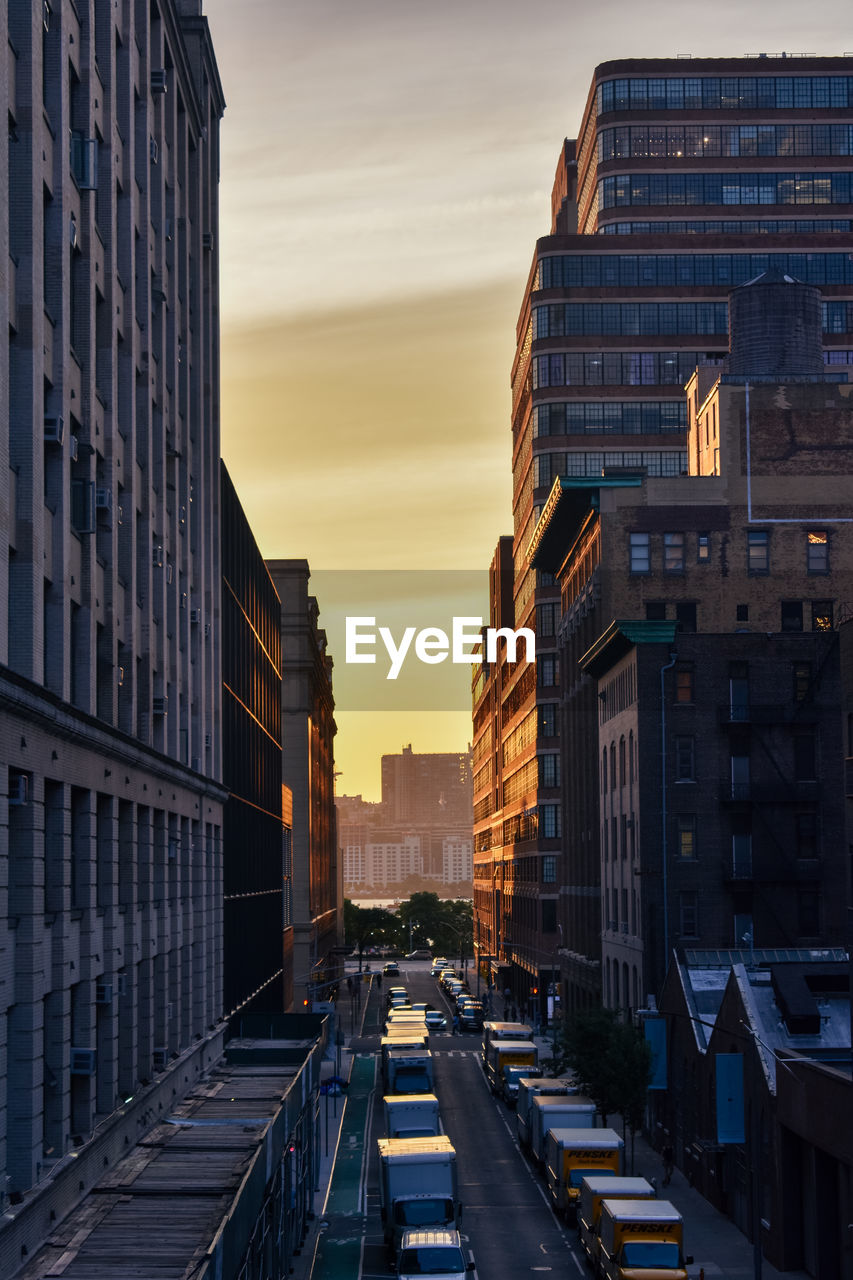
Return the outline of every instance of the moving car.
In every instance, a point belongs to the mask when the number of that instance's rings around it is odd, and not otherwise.
[[[409,960],[431,960],[431,952],[427,949],[417,949],[409,953],[406,958]]]
[[[430,1276],[435,1280],[460,1280],[469,1272],[474,1270],[474,1261],[466,1259],[459,1232],[455,1230],[434,1230],[410,1230],[403,1234],[397,1268],[398,1280],[406,1280],[410,1277]]]
[[[396,961],[388,961],[383,967],[383,975],[388,976],[399,976],[400,972],[399,966]]]

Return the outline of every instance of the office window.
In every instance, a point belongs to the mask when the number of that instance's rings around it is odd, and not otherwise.
[[[811,530],[807,534],[807,571],[812,574],[827,574],[829,570],[828,554],[829,550],[828,535],[827,531]]]
[[[803,602],[799,600],[782,600],[781,605],[781,631],[786,632],[801,632],[803,628]]]
[[[710,533],[697,533],[697,562],[706,562],[710,560]]]
[[[808,697],[812,678],[812,667],[810,662],[795,662],[793,666],[793,694],[795,702],[803,701]]]
[[[684,571],[684,549],[685,537],[683,533],[677,532],[664,533],[664,568],[667,573],[680,573]]]
[[[694,699],[694,674],[692,666],[682,666],[677,669],[675,674],[676,686],[676,702],[682,704],[692,703]]]
[[[696,815],[678,814],[676,820],[677,846],[677,856],[682,859],[691,860],[696,858]]]
[[[559,838],[561,834],[561,810],[559,805],[553,804],[545,804],[540,806],[541,824],[541,833],[544,838],[550,839]]]
[[[558,660],[556,656],[551,654],[546,654],[538,658],[536,666],[537,670],[538,683],[540,687],[553,687],[559,683],[558,670]]]
[[[650,572],[650,535],[646,533],[630,533],[630,573],[643,574]]]
[[[833,629],[833,602],[830,600],[816,600],[812,602],[812,630],[817,631],[827,631]]]
[[[699,937],[698,914],[698,894],[694,891],[681,891],[679,895],[679,931],[682,938],[694,939]]]
[[[747,531],[747,545],[748,557],[747,564],[748,572],[754,574],[766,574],[769,570],[769,534],[765,531]]]
[[[693,736],[678,736],[675,743],[676,777],[677,781],[695,781],[694,740]]]
[[[541,787],[556,787],[560,785],[560,756],[554,753],[539,756],[539,781]]]
[[[542,860],[542,882],[548,884],[556,883],[557,867],[557,860],[555,855],[545,855]]]

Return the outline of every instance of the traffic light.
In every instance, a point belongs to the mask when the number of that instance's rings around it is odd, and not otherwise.
[[[531,995],[535,996],[538,995],[538,987],[534,986],[531,989]]]

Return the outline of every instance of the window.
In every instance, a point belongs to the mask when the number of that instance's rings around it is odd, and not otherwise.
[[[820,903],[818,891],[800,891],[797,896],[798,914],[798,932],[800,936],[817,937],[820,932]]]
[[[679,930],[681,937],[694,939],[699,937],[698,918],[698,894],[694,891],[682,891],[679,895]]]
[[[685,704],[692,703],[694,699],[694,675],[692,667],[682,666],[676,670],[676,702],[680,704]]]
[[[676,741],[676,749],[675,753],[676,763],[676,781],[695,781],[694,748],[694,738],[690,736],[677,736]]]
[[[797,857],[803,859],[813,859],[817,857],[817,815],[813,812],[797,813],[795,817],[796,849]]]
[[[654,602],[647,602],[645,607],[646,611],[646,621],[666,621],[666,602]]]
[[[812,678],[812,668],[810,662],[795,662],[793,666],[793,694],[795,703],[803,701],[808,697]]]
[[[621,736],[619,744],[619,786],[625,786],[626,782],[626,742],[624,736]]]
[[[741,622],[747,622],[749,619],[749,606],[745,603],[736,604],[736,621]]]
[[[546,884],[552,884],[556,883],[557,867],[557,860],[555,855],[545,855],[542,860],[542,882]]]
[[[537,659],[537,671],[538,683],[540,687],[552,687],[559,684],[557,662],[557,657],[554,655],[543,655]]]
[[[697,562],[706,562],[710,560],[710,533],[697,533]]]
[[[829,570],[828,554],[829,550],[828,535],[826,531],[810,530],[807,534],[807,571],[811,574],[827,574]]]
[[[685,538],[683,533],[675,532],[671,533],[664,533],[664,568],[667,573],[680,573],[684,571],[684,546]]]
[[[646,533],[630,533],[630,573],[650,573],[650,535]]]
[[[734,831],[732,835],[732,873],[734,878],[741,879],[748,879],[752,877],[752,836],[750,831]]]
[[[769,534],[765,531],[747,531],[747,543],[748,557],[747,564],[748,572],[752,574],[766,574],[769,570]]]
[[[556,787],[560,785],[560,756],[552,753],[539,756],[540,786],[545,787]]]
[[[545,804],[540,806],[541,824],[541,834],[544,838],[551,839],[559,838],[561,834],[561,810],[559,805],[553,804]]]
[[[679,814],[676,819],[677,841],[677,856],[682,859],[696,859],[696,816],[688,814]]]
[[[556,933],[557,928],[556,913],[557,904],[555,899],[542,900],[541,907],[542,929],[543,933]]]
[[[801,632],[803,628],[803,603],[799,600],[782,600],[781,605],[781,631],[786,632]]]
[[[812,602],[812,631],[827,631],[833,629],[833,602],[830,600],[817,600]]]
[[[793,750],[794,776],[797,781],[813,781],[816,777],[816,746],[814,734],[796,734],[793,739]]]
[[[697,606],[695,602],[680,601],[676,605],[676,620],[679,630],[686,633],[695,633],[697,629]]]
[[[557,706],[553,703],[542,704],[538,707],[539,727],[539,735],[542,737],[553,737],[557,736]]]

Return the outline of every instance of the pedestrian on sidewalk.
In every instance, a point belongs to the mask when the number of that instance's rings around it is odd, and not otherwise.
[[[459,1034],[460,1030],[460,1022],[459,1018],[458,1013],[454,1013],[452,1023],[452,1034],[455,1036]]]
[[[663,1182],[663,1186],[669,1186],[674,1168],[674,1152],[671,1142],[667,1140],[662,1149],[662,1161],[664,1173]]]

